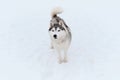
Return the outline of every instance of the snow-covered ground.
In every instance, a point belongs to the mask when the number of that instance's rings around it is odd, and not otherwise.
[[[120,9],[119,0],[81,0],[83,1],[77,0],[1,0],[0,3],[0,80],[120,80]],[[50,41],[48,33],[48,30],[50,18],[50,10],[56,6],[59,6],[63,8],[64,12],[60,16],[64,19],[71,29],[73,38],[71,46],[68,53],[69,58],[69,62],[65,64],[57,64],[57,55],[54,51],[50,49]]]

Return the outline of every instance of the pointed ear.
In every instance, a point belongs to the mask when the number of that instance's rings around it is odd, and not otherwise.
[[[53,25],[52,19],[50,22],[50,27],[54,26]]]
[[[50,23],[50,28],[52,25],[52,23]]]
[[[60,25],[61,25],[62,27],[63,23],[60,19],[59,24]]]

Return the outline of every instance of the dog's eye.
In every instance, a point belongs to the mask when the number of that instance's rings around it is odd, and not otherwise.
[[[60,32],[60,30],[57,31]]]
[[[54,32],[54,30],[51,31]]]

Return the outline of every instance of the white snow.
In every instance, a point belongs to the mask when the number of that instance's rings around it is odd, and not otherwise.
[[[1,0],[0,3],[0,80],[120,80],[120,13],[119,6],[120,1],[116,0],[81,0],[83,1],[77,0]],[[73,38],[72,41],[71,46],[68,52],[69,59],[69,63],[58,64],[57,59],[57,55],[54,51],[50,49],[50,41],[48,31],[49,24],[50,18],[50,12],[55,6],[59,6],[63,8],[64,12],[60,15],[65,21],[71,29]]]

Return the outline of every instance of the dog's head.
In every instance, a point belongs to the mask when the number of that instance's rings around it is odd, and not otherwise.
[[[62,39],[66,37],[66,32],[64,28],[65,27],[63,27],[59,24],[52,24],[50,28],[49,27],[49,32],[52,39],[57,40],[58,40]]]

